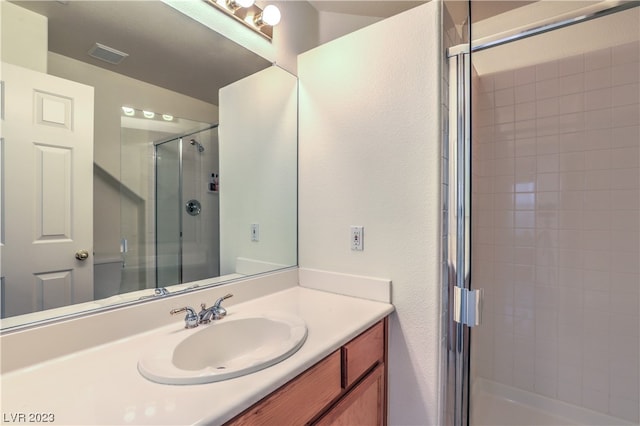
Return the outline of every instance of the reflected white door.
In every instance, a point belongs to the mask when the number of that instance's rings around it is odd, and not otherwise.
[[[3,181],[2,225],[3,245],[2,256],[3,316],[11,316],[93,300],[93,211],[93,88],[74,82],[8,64],[2,63],[1,78],[4,83],[4,119],[2,123],[3,153],[2,157]],[[77,260],[76,253],[84,249],[89,255],[87,259]]]

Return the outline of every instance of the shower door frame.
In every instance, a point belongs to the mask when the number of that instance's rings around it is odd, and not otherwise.
[[[447,414],[452,413],[453,426],[468,426],[470,422],[470,345],[472,334],[469,326],[455,320],[456,308],[453,304],[454,293],[471,290],[472,271],[470,266],[471,250],[471,220],[471,205],[469,197],[471,193],[471,103],[471,66],[473,53],[588,21],[640,6],[640,2],[626,2],[599,9],[499,38],[475,44],[471,42],[449,48],[445,54],[449,67],[449,82],[450,86],[449,103],[450,116],[448,124],[448,138],[443,139],[443,152],[448,154],[448,173],[445,177],[449,188],[448,194],[443,194],[444,204],[442,232],[444,245],[444,262],[441,280],[443,310],[447,312],[448,323],[444,329],[442,355],[446,361],[442,381],[442,391],[445,396],[441,409],[441,419],[447,419]],[[469,23],[472,2],[469,0]],[[469,24],[470,40],[473,25]]]

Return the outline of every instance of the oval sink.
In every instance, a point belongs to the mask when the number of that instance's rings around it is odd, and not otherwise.
[[[138,363],[138,369],[143,376],[152,381],[167,384],[198,384],[224,380],[252,373],[273,365],[285,359],[297,351],[305,341],[307,334],[307,327],[303,320],[297,316],[279,312],[267,312],[259,315],[241,316],[231,315],[207,325],[202,325],[192,330],[184,330],[161,343],[158,349],[144,356]]]

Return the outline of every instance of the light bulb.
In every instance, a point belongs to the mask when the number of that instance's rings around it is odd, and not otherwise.
[[[264,24],[268,25],[273,26],[277,25],[280,21],[281,17],[281,14],[278,8],[274,5],[267,5],[263,11],[261,15],[261,19]]]
[[[123,113],[127,116],[133,116],[135,115],[135,111],[133,108],[129,107],[122,106]]]
[[[156,113],[148,111],[143,111],[143,114],[145,118],[150,119],[154,118]]]

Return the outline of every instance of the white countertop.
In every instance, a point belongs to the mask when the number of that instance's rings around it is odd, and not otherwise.
[[[306,321],[308,334],[305,344],[289,358],[271,367],[242,377],[220,382],[196,385],[166,385],[154,383],[142,377],[136,368],[138,360],[152,343],[167,333],[184,331],[182,318],[176,318],[175,323],[147,332],[7,373],[2,376],[2,422],[9,422],[12,414],[23,414],[48,413],[54,414],[54,424],[114,425],[127,424],[222,424],[310,367],[393,311],[391,304],[345,296],[301,287],[295,287],[229,307],[228,315],[253,311],[278,310],[298,315]],[[37,346],[27,349],[37,351]]]

